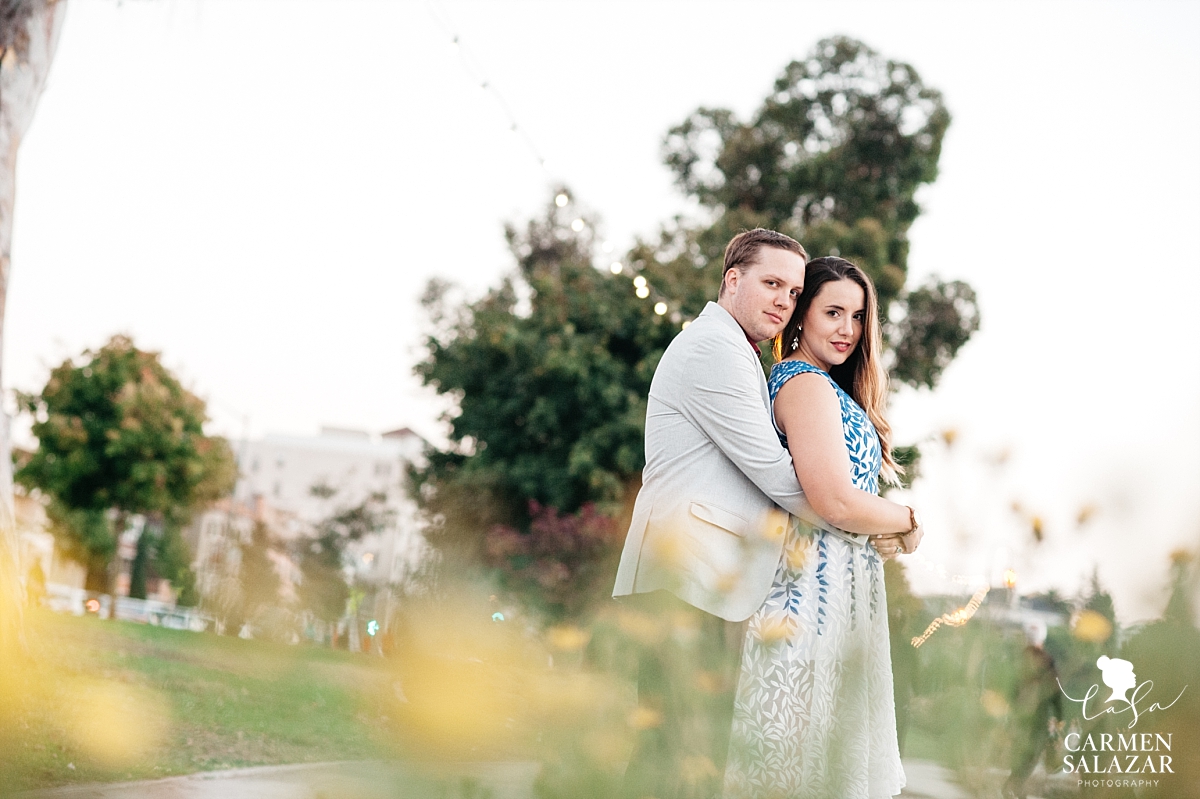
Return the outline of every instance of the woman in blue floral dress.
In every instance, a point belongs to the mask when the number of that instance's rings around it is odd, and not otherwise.
[[[906,782],[898,751],[882,560],[915,549],[922,535],[913,509],[878,497],[878,478],[894,479],[899,469],[890,454],[890,429],[883,415],[887,391],[886,375],[879,360],[881,346],[876,295],[871,281],[857,266],[841,258],[827,257],[810,261],[793,317],[775,343],[778,359],[768,382],[777,432],[792,454],[799,480],[813,508],[837,531],[815,528],[793,518],[770,595],[749,622],[737,692],[724,793],[730,799],[873,799],[898,795]]]

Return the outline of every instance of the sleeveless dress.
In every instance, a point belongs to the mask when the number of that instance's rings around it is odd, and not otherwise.
[[[729,799],[874,799],[898,795],[906,782],[898,749],[882,559],[871,545],[857,546],[793,517],[772,588],[762,607],[749,619],[735,703],[724,795]],[[875,494],[882,461],[879,438],[865,411],[823,371],[803,361],[785,361],[775,365],[768,382],[772,404],[787,379],[809,371],[825,376],[837,391],[854,485]]]

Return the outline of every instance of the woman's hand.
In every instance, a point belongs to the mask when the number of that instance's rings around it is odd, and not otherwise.
[[[907,534],[895,533],[870,536],[870,543],[877,551],[884,560],[889,560],[900,554],[912,554],[919,545],[923,537],[923,530],[920,526],[915,529]]]
[[[890,560],[903,553],[902,534],[870,535],[870,545],[875,548],[883,560]]]
[[[923,538],[923,528],[919,526],[914,530],[901,536],[901,540],[903,544],[903,553],[910,554],[916,550]]]

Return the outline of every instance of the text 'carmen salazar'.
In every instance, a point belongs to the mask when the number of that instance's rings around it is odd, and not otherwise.
[[[1145,733],[1088,735],[1084,737],[1079,733],[1069,733],[1064,740],[1064,744],[1069,753],[1063,757],[1064,773],[1091,773],[1153,774],[1173,773],[1171,755],[1161,753],[1171,751],[1172,734]]]

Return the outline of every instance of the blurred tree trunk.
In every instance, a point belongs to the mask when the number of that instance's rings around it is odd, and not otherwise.
[[[15,170],[18,147],[30,123],[46,82],[66,13],[67,0],[0,0],[0,160],[0,325],[0,391],[4,386],[2,366],[5,312],[10,266],[15,190]],[[10,431],[8,413],[0,406],[0,656],[24,645],[22,615],[24,596],[20,571],[20,553],[14,515]]]

